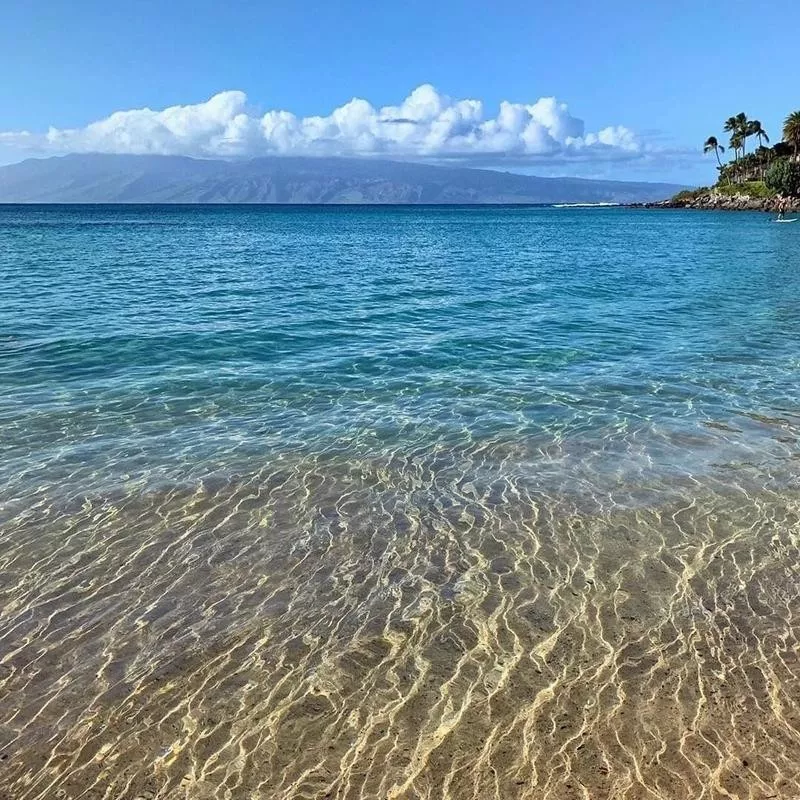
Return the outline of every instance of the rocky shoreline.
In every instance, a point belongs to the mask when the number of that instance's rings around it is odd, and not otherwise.
[[[778,197],[760,198],[742,194],[729,195],[711,191],[691,197],[677,197],[657,202],[638,204],[631,207],[646,208],[691,209],[737,211],[758,211],[770,213],[777,213],[778,205],[782,198]],[[787,199],[786,213],[800,213],[800,198],[795,197]]]

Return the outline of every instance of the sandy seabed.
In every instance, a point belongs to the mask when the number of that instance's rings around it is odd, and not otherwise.
[[[0,797],[4,800],[387,798],[532,798],[800,798],[800,588],[798,561],[800,495],[792,491],[714,482],[632,486],[615,495],[540,490],[510,468],[483,472],[474,464],[398,461],[333,465],[308,458],[253,474],[188,486],[66,501],[43,493],[32,503],[6,505],[0,540]]]

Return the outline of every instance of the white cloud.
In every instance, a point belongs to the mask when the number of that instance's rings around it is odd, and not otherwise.
[[[529,104],[503,101],[494,116],[487,116],[481,100],[454,100],[428,84],[417,87],[400,105],[375,108],[366,100],[355,98],[324,116],[299,117],[281,109],[258,115],[248,105],[246,94],[240,91],[223,91],[203,103],[152,110],[148,108],[116,112],[81,129],[50,129],[45,135],[26,131],[0,132],[0,144],[38,151],[189,155],[199,157],[251,156],[271,154],[298,155],[382,156],[399,158],[490,161],[509,158],[521,162],[544,162],[635,159],[644,155],[648,148],[630,129],[617,125],[586,133],[583,121],[571,115],[566,105],[548,96]]]

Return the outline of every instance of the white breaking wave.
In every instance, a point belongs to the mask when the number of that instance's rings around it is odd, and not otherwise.
[[[595,202],[593,203],[586,202],[582,203],[569,203],[553,204],[553,208],[577,208],[608,207],[613,207],[621,205],[620,203],[612,202]]]

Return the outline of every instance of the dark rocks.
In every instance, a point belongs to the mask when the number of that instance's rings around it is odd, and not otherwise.
[[[782,198],[777,197],[763,198],[754,197],[744,194],[727,195],[711,191],[710,192],[685,198],[675,198],[654,203],[638,204],[634,207],[645,208],[690,209],[738,211],[758,211],[776,214],[778,210],[778,205]],[[786,213],[800,213],[800,198],[787,198]]]

